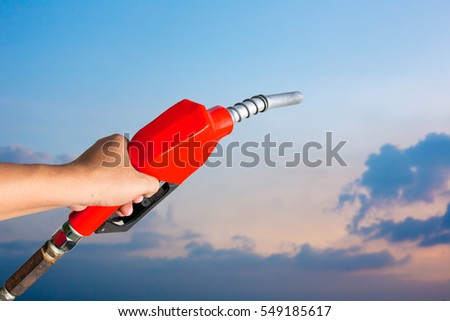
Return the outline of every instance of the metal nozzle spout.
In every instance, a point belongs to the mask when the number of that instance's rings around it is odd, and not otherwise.
[[[269,95],[258,95],[251,98],[238,103],[231,107],[227,108],[232,116],[234,123],[239,122],[243,119],[251,116],[260,112],[264,112],[269,109],[282,107],[300,104],[304,98],[302,93],[298,91],[293,91],[295,92],[291,92]]]
[[[302,93],[298,91],[293,91],[295,92],[291,92],[269,95],[265,96],[268,102],[268,109],[276,108],[294,105],[302,103],[304,99],[304,97]]]

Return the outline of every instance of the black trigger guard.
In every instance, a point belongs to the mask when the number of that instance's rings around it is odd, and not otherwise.
[[[121,217],[116,214],[114,214],[94,232],[97,234],[122,232],[125,232],[132,228],[132,227],[155,207],[179,185],[175,184],[164,182],[160,187],[158,191],[152,196],[148,198],[144,198],[142,202],[137,204],[133,204],[133,213],[129,216],[125,217]]]

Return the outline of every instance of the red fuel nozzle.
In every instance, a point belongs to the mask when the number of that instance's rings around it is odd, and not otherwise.
[[[217,106],[207,110],[203,105],[185,99],[171,107],[150,123],[137,132],[128,145],[128,150],[132,165],[138,170],[144,173],[155,177],[161,181],[179,185],[196,170],[203,165],[216,146],[217,142],[232,131],[234,122],[238,122],[255,114],[266,111],[271,108],[283,107],[303,102],[303,96],[299,91],[280,94],[270,95],[258,95],[227,108]],[[119,207],[89,207],[83,211],[71,213],[69,219],[70,224],[75,231],[84,236],[89,236],[99,228]]]

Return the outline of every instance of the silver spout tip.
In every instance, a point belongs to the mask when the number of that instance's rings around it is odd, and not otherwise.
[[[303,102],[304,98],[303,94],[299,91],[295,91],[293,92],[289,92],[277,94],[269,95],[265,95],[266,98],[268,102],[268,109],[276,108],[294,105],[299,104]]]
[[[277,94],[269,95],[259,95],[255,96],[250,99],[246,99],[243,101],[232,106],[227,108],[230,113],[232,117],[234,122],[239,122],[246,118],[258,113],[264,112],[269,109],[282,107],[300,104],[304,100],[303,94],[299,91],[295,91],[293,92],[289,92]]]

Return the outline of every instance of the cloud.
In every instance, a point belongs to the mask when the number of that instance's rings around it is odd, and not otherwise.
[[[128,244],[121,243],[128,251],[144,249],[148,249],[161,248],[164,243],[171,242],[173,241],[173,237],[169,235],[152,231],[139,231],[139,230],[132,234],[131,242]]]
[[[54,156],[48,153],[44,152],[39,152],[27,147],[20,145],[11,145],[4,147],[0,147],[0,162],[5,162],[25,164],[35,163],[56,164],[61,164],[69,162],[73,160],[73,156],[66,154],[62,154]]]
[[[188,256],[192,258],[208,258],[212,259],[223,258],[234,260],[238,258],[247,260],[285,264],[293,264],[301,270],[342,271],[350,272],[366,270],[381,269],[395,266],[406,263],[407,258],[397,260],[387,251],[367,253],[363,253],[361,249],[357,247],[339,249],[335,248],[317,249],[308,244],[302,245],[299,251],[292,256],[283,254],[276,254],[266,257],[257,255],[248,250],[240,248],[224,249],[214,249],[212,245],[208,243],[200,243],[194,242],[187,244]]]
[[[171,203],[169,203],[165,211],[161,210],[159,207],[155,209],[148,215],[146,217],[148,224],[151,228],[156,230],[167,229],[176,229],[177,225],[174,219],[174,212],[173,207]],[[140,227],[143,224],[139,224]]]
[[[450,176],[450,136],[443,134],[434,134],[427,135],[425,139],[414,146],[405,150],[405,154],[411,161],[414,178],[412,182],[405,188],[403,195],[403,199],[410,202],[416,200],[433,201],[434,195],[439,193],[448,191],[446,184]]]
[[[187,229],[183,231],[181,235],[178,239],[181,240],[187,241],[195,239],[198,239],[202,237],[203,235],[200,233],[195,232],[188,229]]]
[[[409,186],[414,181],[414,173],[411,168],[411,162],[404,152],[396,147],[388,144],[381,147],[379,154],[371,154],[365,164],[369,169],[365,172],[364,172],[360,181],[361,186],[367,187],[370,191],[372,198],[377,200],[388,199],[394,199],[401,196],[402,189]]]
[[[222,264],[226,263],[227,265],[231,264],[233,265],[237,263],[244,264],[248,264],[251,262],[255,263],[260,261],[261,263],[262,257],[258,255],[240,248],[236,248],[216,249],[208,242],[189,242],[185,247],[188,253],[187,257],[192,260],[200,260],[211,263],[215,264],[216,262]]]
[[[236,247],[249,252],[254,250],[256,246],[253,240],[245,236],[240,235],[236,235],[232,237],[232,241],[235,245]]]
[[[323,250],[314,249],[310,244],[306,244],[301,247],[300,251],[296,254],[295,259],[298,265],[303,268],[316,270],[329,271],[352,271],[378,269],[394,266],[405,263],[410,259],[407,257],[401,260],[396,260],[388,251],[384,251],[369,253],[361,253],[360,248],[356,247],[340,249],[330,248]]]
[[[408,217],[404,220],[399,222],[395,222],[392,220],[384,220],[376,224],[361,228],[359,232],[362,235],[367,239],[385,239],[392,243],[396,243],[408,241],[417,242],[420,247],[427,247],[442,244],[450,244],[450,205],[449,203],[447,209],[444,215],[431,217],[423,220]]]
[[[382,146],[379,154],[371,154],[366,162],[367,170],[360,179],[359,184],[369,190],[372,199],[376,202],[380,201],[399,200],[409,203],[419,201],[431,202],[437,194],[447,191],[446,183],[450,176],[450,136],[443,134],[431,133],[426,136],[424,140],[420,141],[415,145],[405,149],[401,149],[389,144]]]
[[[371,210],[373,206],[373,202],[371,198],[364,194],[357,194],[355,198],[358,199],[359,203],[359,208],[355,215],[353,216],[351,224],[348,226],[348,230],[352,233],[353,233],[357,232],[360,224],[367,216],[368,214]]]
[[[348,229],[353,232],[357,231],[361,223],[368,215],[372,209],[390,205],[394,203],[401,204],[409,204],[417,202],[431,202],[438,196],[449,193],[447,183],[450,177],[450,135],[431,133],[416,144],[410,147],[402,149],[390,144],[382,146],[378,154],[370,154],[366,162],[367,169],[360,178],[344,188],[338,200],[338,208],[347,203],[358,202],[359,208]]]
[[[211,244],[203,242],[191,242],[186,247],[188,253],[187,257],[167,258],[150,258],[132,255],[125,251],[127,243],[121,248],[105,244],[83,244],[64,256],[48,273],[20,298],[24,300],[369,300],[450,299],[450,289],[448,285],[436,282],[422,282],[396,276],[384,275],[363,272],[372,269],[381,269],[403,263],[403,260],[395,261],[390,254],[384,252],[362,253],[360,248],[336,249],[317,249],[304,244],[296,255],[276,254],[268,256],[263,256],[240,249],[216,249]],[[0,267],[0,281],[4,281],[41,243],[15,242],[0,244],[0,253],[3,263]]]

